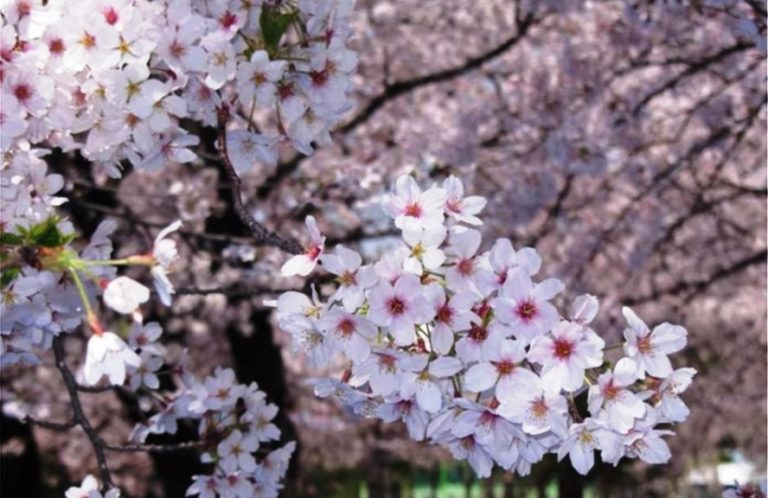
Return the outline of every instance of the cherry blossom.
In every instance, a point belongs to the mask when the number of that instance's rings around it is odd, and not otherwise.
[[[667,323],[663,323],[657,326],[652,330],[629,308],[625,307],[621,310],[630,326],[624,330],[624,337],[626,341],[624,348],[625,354],[636,361],[637,367],[637,374],[639,378],[644,378],[646,373],[656,377],[666,377],[672,373],[672,367],[667,355],[678,351],[684,347],[686,343],[687,332],[684,328]]]
[[[149,301],[149,289],[143,285],[128,277],[124,276],[120,276],[110,282],[106,287],[103,294],[104,302],[111,308],[120,313],[127,314],[134,312],[141,304]]]
[[[95,333],[89,338],[83,372],[85,383],[93,386],[106,376],[111,385],[122,385],[125,379],[127,367],[140,367],[141,359],[118,335],[108,331]]]
[[[308,275],[313,271],[324,251],[325,237],[321,235],[314,217],[309,215],[306,219],[306,226],[310,236],[310,243],[306,246],[304,254],[294,256],[284,263],[281,269],[282,276],[291,276],[295,275],[304,276]]]

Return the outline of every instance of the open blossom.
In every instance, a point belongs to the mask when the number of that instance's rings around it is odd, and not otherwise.
[[[415,363],[403,372],[401,377],[402,381],[401,395],[405,397],[415,396],[417,404],[424,411],[434,413],[442,407],[442,390],[439,384],[462,370],[463,366],[460,360],[454,357],[441,357],[430,362],[426,367]]]
[[[126,276],[120,276],[108,283],[103,295],[105,303],[111,308],[120,313],[127,314],[134,312],[140,305],[148,301],[149,297],[149,289],[145,286]]]
[[[605,445],[605,441],[610,440],[611,435],[609,430],[590,419],[583,423],[573,424],[570,428],[568,436],[561,445],[558,451],[558,459],[561,460],[568,454],[571,463],[575,470],[585,476],[594,465],[594,450],[601,449]]]
[[[427,425],[429,421],[429,414],[418,406],[416,402],[410,399],[404,399],[398,396],[387,398],[376,410],[376,415],[386,422],[393,422],[397,420],[402,420],[405,424],[410,437],[414,440],[419,441],[424,439]]]
[[[439,247],[443,242],[446,236],[446,229],[442,226],[415,230],[413,229],[407,229],[403,231],[403,239],[410,249],[410,253],[404,263],[404,269],[409,272],[420,276],[423,272],[437,269],[445,262],[445,255]]]
[[[365,299],[364,292],[377,283],[377,276],[374,268],[370,265],[362,266],[362,258],[358,253],[339,244],[336,248],[334,253],[321,255],[320,260],[324,268],[329,272],[337,276],[336,281],[340,285],[331,300],[340,300],[347,311],[352,312],[362,305]]]
[[[682,422],[686,420],[690,412],[689,408],[684,403],[680,396],[690,386],[697,371],[692,368],[681,368],[675,370],[666,378],[661,381],[655,393],[659,401],[656,407],[657,412],[660,417],[671,422]]]
[[[171,296],[175,291],[173,286],[167,276],[167,272],[177,259],[178,255],[178,251],[174,240],[167,238],[169,234],[177,230],[181,227],[181,220],[176,220],[159,232],[154,241],[153,254],[154,260],[157,264],[152,267],[151,271],[155,288],[161,300],[166,306],[170,306],[171,302]]]
[[[445,190],[433,187],[423,192],[412,176],[402,176],[397,179],[394,194],[389,196],[383,206],[384,212],[395,219],[395,225],[401,229],[411,229],[415,230],[442,225],[444,218],[444,208],[446,196]]]
[[[318,323],[319,328],[329,336],[334,337],[336,341],[342,345],[345,355],[351,360],[356,363],[366,360],[370,354],[370,347],[369,342],[375,335],[377,331],[375,325],[366,318],[343,311],[339,310],[331,310],[320,319]]]
[[[518,396],[508,402],[502,402],[498,408],[497,412],[512,421],[522,424],[522,429],[525,433],[533,435],[544,434],[550,431],[560,437],[565,437],[568,430],[568,410],[566,398],[558,393],[548,392],[540,388],[522,390]]]
[[[277,91],[277,84],[283,77],[286,61],[270,61],[267,51],[261,50],[255,50],[249,61],[240,63],[236,75],[238,95],[245,108],[249,110],[253,105],[254,98],[260,105],[270,106],[275,103]]]
[[[520,268],[530,277],[536,274],[541,266],[541,258],[534,249],[527,247],[516,251],[509,239],[501,238],[496,240],[487,257],[487,267],[483,267],[478,273],[476,280],[476,284],[482,295],[487,296],[503,287],[513,269]]]
[[[549,301],[563,290],[564,286],[558,279],[550,278],[538,283],[534,284],[524,270],[518,268],[510,273],[503,286],[500,296],[493,302],[499,320],[513,328],[516,337],[529,343],[549,330],[558,322],[558,312]]]
[[[475,285],[474,281],[479,269],[478,262],[476,258],[476,254],[479,248],[481,241],[481,234],[477,230],[469,229],[462,227],[457,227],[451,230],[447,252],[453,265],[446,272],[446,286],[451,290],[455,292],[468,291],[475,291]]]
[[[638,396],[627,388],[637,381],[637,368],[634,362],[629,358],[622,358],[616,365],[613,371],[605,372],[598,377],[597,384],[590,387],[588,399],[589,409],[593,416],[597,415],[601,409],[605,411],[609,426],[618,432],[625,433],[634,425],[636,419],[641,417],[645,414],[646,406]]]
[[[464,196],[464,187],[460,179],[454,176],[451,176],[443,182],[443,188],[446,192],[445,213],[450,217],[458,221],[473,225],[482,225],[482,220],[476,216],[483,210],[487,202],[486,199],[480,196]]]
[[[685,328],[667,323],[663,323],[657,326],[651,331],[647,325],[628,307],[624,307],[622,311],[629,325],[624,331],[625,344],[624,349],[625,354],[636,362],[637,368],[637,374],[639,378],[645,378],[646,373],[655,377],[663,378],[672,373],[672,367],[668,355],[683,349],[687,341],[687,332]]]
[[[310,236],[310,242],[306,247],[304,253],[292,257],[284,263],[281,269],[282,276],[291,276],[295,275],[304,276],[308,275],[313,271],[324,251],[325,237],[321,235],[314,216],[307,216],[305,223]]]
[[[455,333],[469,330],[474,322],[482,321],[472,310],[476,297],[470,293],[447,295],[445,289],[439,285],[428,285],[425,290],[428,299],[435,312],[435,324],[431,334],[431,343],[433,350],[439,354],[448,354],[454,343]]]
[[[229,436],[219,443],[217,450],[218,455],[221,459],[220,464],[227,472],[235,472],[240,469],[246,472],[252,472],[256,467],[256,461],[253,454],[259,447],[258,439],[254,436],[246,436],[238,430],[234,430]]]
[[[100,381],[105,375],[111,385],[122,385],[125,380],[127,366],[138,368],[141,364],[141,358],[119,337],[115,333],[107,332],[95,333],[88,339],[86,357],[83,369],[84,378],[86,385],[94,385]]]
[[[80,486],[75,486],[68,488],[65,492],[65,498],[118,498],[120,495],[120,490],[115,488],[109,490],[103,494],[99,491],[99,485],[97,479],[92,475],[87,475],[82,482]]]
[[[586,369],[601,366],[603,359],[603,349],[605,342],[593,332],[576,323],[561,320],[553,329],[550,335],[545,335],[538,338],[533,342],[527,356],[528,360],[542,365],[541,375],[545,389],[552,391],[563,389],[567,391],[576,391],[583,383],[584,374]]]
[[[499,402],[503,403],[512,401],[523,393],[529,390],[539,390],[540,378],[523,364],[526,355],[525,346],[520,340],[504,340],[499,349],[493,352],[483,361],[472,366],[465,375],[465,387],[471,391],[480,392],[495,386],[495,395]]]
[[[381,281],[370,293],[370,305],[369,318],[374,323],[389,330],[398,345],[405,345],[413,343],[416,337],[415,326],[430,320],[433,311],[423,293],[422,287],[417,276],[408,274],[401,276],[393,286]]]
[[[263,164],[272,168],[277,162],[277,152],[275,148],[276,140],[265,135],[251,132],[247,130],[233,130],[227,134],[227,151],[233,167],[238,175],[242,175],[252,170],[256,164]]]

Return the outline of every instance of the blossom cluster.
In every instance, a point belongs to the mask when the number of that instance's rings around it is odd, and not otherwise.
[[[590,325],[598,311],[598,299],[586,294],[575,299],[570,312],[564,317],[552,302],[565,288],[557,278],[537,278],[542,261],[534,248],[515,248],[509,239],[497,239],[490,249],[481,253],[480,213],[486,204],[484,198],[464,195],[463,184],[454,176],[423,191],[411,176],[401,176],[382,208],[401,231],[402,243],[373,264],[363,264],[360,254],[340,244],[330,253],[313,217],[306,219],[310,237],[305,253],[289,259],[283,267],[283,275],[309,275],[319,264],[335,278],[336,288],[330,296],[285,292],[276,302],[278,323],[319,368],[339,358],[349,365],[341,381],[326,378],[316,381],[316,395],[334,395],[359,414],[390,421],[403,420],[412,439],[425,440],[447,447],[456,459],[467,459],[478,475],[486,478],[495,465],[525,475],[547,452],[569,457],[574,469],[585,475],[594,464],[594,451],[599,450],[603,461],[615,464],[624,457],[665,464],[672,455],[663,437],[671,434],[670,425],[684,421],[689,411],[680,398],[696,373],[692,368],[673,369],[668,356],[686,346],[686,329],[665,322],[651,329],[629,307],[622,310],[627,321],[621,357],[610,362],[605,341]],[[587,414],[580,413],[573,399],[584,393],[587,399]]]
[[[256,163],[275,165],[281,143],[310,154],[313,143],[327,141],[331,129],[350,106],[347,96],[351,73],[357,65],[357,55],[346,47],[353,0],[300,0],[287,2],[223,0],[89,0],[72,3],[60,0],[3,0],[0,30],[0,73],[2,108],[0,112],[0,150],[27,150],[32,146],[57,147],[66,152],[77,150],[81,155],[113,176],[120,176],[121,163],[127,160],[138,170],[157,171],[170,162],[185,163],[197,158],[191,147],[197,145],[200,138],[183,127],[195,122],[208,126],[217,125],[217,108],[231,108],[229,150],[238,173],[246,171]]]
[[[156,322],[145,323],[141,308],[150,298],[151,290],[137,280],[117,273],[118,266],[148,267],[159,301],[170,306],[174,289],[168,275],[177,266],[178,250],[172,235],[180,226],[178,220],[159,232],[150,251],[120,259],[111,259],[113,247],[110,237],[118,225],[111,219],[102,222],[92,235],[88,244],[77,250],[75,233],[70,223],[55,214],[59,198],[54,196],[64,184],[60,175],[48,175],[45,163],[31,152],[27,158],[35,168],[18,167],[12,158],[0,185],[5,217],[0,237],[0,255],[3,261],[0,309],[0,367],[21,363],[36,364],[51,348],[53,341],[80,330],[89,332],[84,360],[75,380],[87,386],[111,385],[126,388],[149,400],[148,423],[135,427],[132,444],[143,444],[150,435],[177,433],[180,419],[198,426],[199,441],[187,442],[201,449],[201,461],[212,468],[209,474],[195,476],[188,493],[204,496],[277,496],[295,442],[271,451],[267,448],[280,438],[280,432],[272,422],[278,411],[256,384],[237,384],[232,369],[217,369],[212,376],[199,380],[188,369],[185,356],[174,362],[160,341],[163,328]],[[67,496],[102,496],[93,477],[67,492]],[[96,304],[98,298],[117,315],[108,316]],[[172,379],[161,391],[161,375]],[[110,488],[104,496],[116,496],[119,490]],[[21,407],[22,418],[34,410]]]

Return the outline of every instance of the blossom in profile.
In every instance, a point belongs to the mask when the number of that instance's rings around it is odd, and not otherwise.
[[[307,276],[313,271],[324,251],[325,237],[321,235],[314,217],[310,215],[305,220],[306,226],[310,236],[310,243],[306,246],[303,254],[296,255],[287,260],[281,268],[281,273],[284,277],[297,275],[302,276]]]
[[[105,375],[111,385],[122,385],[126,379],[126,366],[137,368],[141,366],[141,358],[117,335],[108,331],[93,334],[88,341],[87,347],[86,358],[83,371],[85,383],[89,385],[96,385]]]
[[[686,328],[665,322],[657,326],[652,331],[629,307],[623,307],[622,312],[628,323],[628,327],[624,331],[625,342],[624,347],[624,353],[635,361],[637,368],[637,374],[640,379],[645,378],[646,373],[654,377],[665,378],[671,374],[673,370],[668,355],[679,351],[686,346],[687,338]]]
[[[109,282],[105,288],[103,296],[105,304],[117,312],[124,314],[129,314],[133,312],[142,304],[148,301],[150,293],[147,287],[128,277],[124,276],[120,276]]]
[[[89,474],[85,477],[80,486],[72,486],[65,491],[65,498],[119,498],[120,494],[120,490],[116,488],[112,488],[103,494],[99,491],[99,485],[97,480],[94,476]]]

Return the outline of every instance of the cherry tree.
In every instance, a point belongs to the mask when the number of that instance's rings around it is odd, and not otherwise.
[[[764,399],[765,121],[765,8],[756,2],[705,2],[691,6],[606,3],[409,2],[128,0],[66,3],[11,0],[2,3],[2,310],[3,413],[24,422],[83,478],[66,495],[148,494],[146,484],[131,482],[146,452],[158,474],[172,461],[195,469],[180,489],[165,480],[166,495],[263,496],[301,492],[295,464],[334,467],[311,453],[330,453],[339,465],[375,467],[389,457],[466,460],[479,477],[494,476],[494,466],[525,476],[549,453],[585,475],[596,463],[636,459],[680,473],[692,456],[710,458],[717,445],[764,455]],[[90,457],[72,462],[63,445],[71,428],[82,429]],[[400,446],[385,444],[402,421]]]

